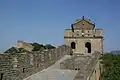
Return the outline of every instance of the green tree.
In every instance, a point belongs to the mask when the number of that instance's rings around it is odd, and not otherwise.
[[[14,47],[12,47],[10,48],[3,53],[18,53],[18,50]]]
[[[101,63],[103,64],[104,71],[101,75],[101,80],[120,80],[120,54],[112,54],[108,53],[110,54],[105,54],[99,59],[102,59]]]
[[[32,51],[38,51],[45,48],[44,47],[42,44],[36,43],[32,43],[32,47],[33,45],[34,47]]]
[[[54,49],[55,47],[49,44],[46,44],[45,47],[45,49]]]

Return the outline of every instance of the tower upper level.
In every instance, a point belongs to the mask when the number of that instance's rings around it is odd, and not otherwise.
[[[90,19],[86,19],[85,20],[84,15],[82,19],[77,19],[71,26],[73,30],[93,30],[95,27],[95,23],[94,25]]]
[[[95,28],[95,24],[89,19],[84,18],[84,17],[83,15],[82,19],[77,19],[73,24],[72,22],[71,28],[73,29],[66,29],[64,32],[64,38],[69,38],[82,37],[90,37],[93,38],[91,37],[102,38],[103,36],[103,30],[101,29],[97,29]]]

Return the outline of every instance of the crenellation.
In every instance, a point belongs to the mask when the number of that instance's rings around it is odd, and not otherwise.
[[[31,75],[37,72],[49,67],[49,66],[53,64],[58,60],[65,55],[72,52],[70,52],[71,50],[71,48],[64,45],[62,46],[57,47],[59,48],[51,49],[43,51],[34,52],[21,54],[22,53],[9,54],[11,53],[6,54],[8,53],[4,54],[0,54],[0,75],[2,75],[2,80],[22,80],[22,79]]]
[[[74,79],[75,80],[90,80],[90,79],[86,79],[90,77],[91,78],[90,76],[94,73],[91,72],[95,71],[97,71],[95,72],[99,74],[100,70],[98,73],[99,68],[96,68],[96,65],[98,61],[99,56],[100,58],[100,53],[98,52],[97,52],[93,53],[93,54],[88,56],[82,55],[77,56],[77,55],[72,57],[71,59],[68,59],[63,62],[60,63],[60,68],[63,69],[77,70],[78,72]],[[92,78],[91,80],[94,80]]]
[[[103,30],[101,29],[95,29],[95,37],[103,37]]]

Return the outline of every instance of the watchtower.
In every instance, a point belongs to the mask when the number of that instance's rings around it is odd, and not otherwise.
[[[97,29],[95,28],[95,24],[93,23],[92,22],[90,19],[85,19],[83,15],[82,19],[78,19],[72,24],[71,25],[71,29],[68,29],[64,30],[64,41],[65,45],[71,46],[71,49],[72,47],[74,53],[80,54],[91,53],[95,53],[93,52],[97,51],[101,53],[103,53],[103,30],[101,29]]]

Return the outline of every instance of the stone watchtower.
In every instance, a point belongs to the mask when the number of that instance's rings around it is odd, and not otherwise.
[[[72,47],[74,53],[80,54],[91,53],[95,53],[93,52],[97,51],[101,53],[103,53],[103,30],[101,29],[95,29],[95,23],[94,25],[90,19],[85,19],[83,15],[83,18],[81,19],[76,20],[71,26],[71,29],[66,29],[64,32],[64,41],[65,45],[71,46],[71,49]]]

